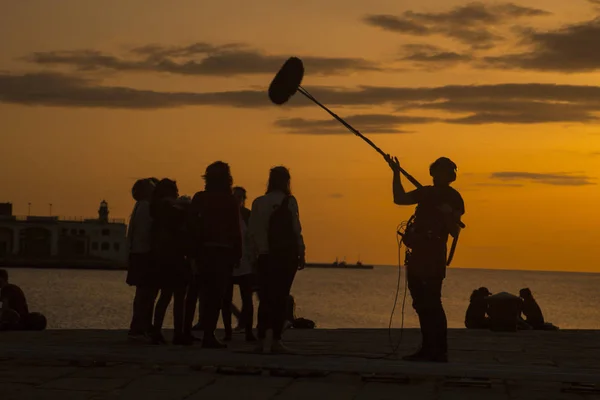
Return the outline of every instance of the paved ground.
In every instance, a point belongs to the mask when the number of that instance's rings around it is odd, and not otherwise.
[[[283,356],[250,354],[248,345],[238,335],[228,350],[203,350],[198,347],[155,346],[126,343],[124,331],[58,331],[0,334],[0,399],[119,399],[133,398],[156,399],[291,399],[312,397],[316,399],[389,399],[393,398],[446,399],[600,399],[600,356],[600,331],[521,332],[512,334],[450,330],[451,359],[449,364],[405,363],[392,354],[387,330],[366,330],[311,330],[286,332],[286,341],[301,354]],[[401,356],[418,344],[418,330],[405,330],[398,351]],[[393,345],[400,340],[399,330],[392,333]]]

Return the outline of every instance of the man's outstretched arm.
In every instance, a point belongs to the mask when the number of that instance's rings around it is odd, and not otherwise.
[[[389,154],[388,156],[384,157],[390,166],[393,172],[393,200],[395,204],[400,205],[412,205],[418,203],[415,195],[416,189],[410,192],[406,192],[401,182],[400,173],[400,167],[398,159],[396,157],[392,158]]]

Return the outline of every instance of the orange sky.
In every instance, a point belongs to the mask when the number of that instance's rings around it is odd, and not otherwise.
[[[5,38],[0,45],[1,201],[12,201],[16,214],[26,214],[29,201],[35,214],[46,214],[52,202],[54,215],[93,216],[101,199],[108,200],[113,217],[127,217],[133,204],[128,192],[136,177],[151,176],[176,178],[182,194],[192,194],[202,187],[201,174],[208,163],[221,159],[230,163],[236,184],[246,186],[250,200],[264,192],[269,167],[283,163],[291,169],[293,190],[298,199],[310,261],[330,261],[337,257],[379,264],[396,263],[395,228],[413,209],[392,205],[390,170],[381,157],[351,133],[327,131],[329,121],[296,134],[274,124],[278,119],[295,118],[330,121],[328,114],[296,95],[286,106],[213,104],[208,101],[178,100],[175,107],[135,108],[155,96],[174,102],[179,91],[193,94],[245,90],[265,92],[279,65],[290,55],[305,59],[306,74],[302,85],[324,93],[322,100],[342,117],[374,113],[373,122],[358,119],[354,125],[384,150],[399,156],[402,165],[422,183],[429,183],[427,165],[441,155],[450,157],[460,166],[456,186],[464,197],[468,213],[453,267],[600,271],[598,189],[600,158],[600,131],[594,119],[600,105],[595,96],[583,91],[600,86],[597,25],[592,21],[596,12],[590,1],[522,1],[509,8],[502,2],[469,3],[456,1],[424,0],[411,6],[394,1],[278,1],[221,1],[209,6],[190,0],[171,1],[143,0],[93,2],[69,0],[54,2],[35,0],[24,2],[3,2],[0,6],[0,35]],[[164,49],[183,48],[197,43],[219,46],[237,42],[246,46],[177,58],[162,54],[162,68],[130,50],[156,44]],[[365,86],[399,89],[398,94],[367,98],[368,93],[340,97],[323,86],[356,89]],[[386,16],[404,29],[402,33],[364,22],[367,15]],[[223,77],[201,64],[208,54],[236,73]],[[355,67],[319,74],[336,59],[375,67],[373,71]],[[442,120],[402,124],[381,120],[387,115],[435,118]],[[67,83],[50,79],[41,73],[63,73]],[[500,84],[517,84],[516,94],[506,95]],[[447,122],[468,116],[480,118],[478,123]],[[170,68],[194,61],[192,72]],[[475,94],[468,88],[451,88],[447,85],[469,85],[485,94]],[[433,99],[425,88],[438,88],[443,94]],[[491,177],[498,172],[509,173],[509,181]],[[129,88],[136,94],[128,97],[114,87]],[[498,117],[505,107],[519,116]],[[80,88],[73,78],[92,79]],[[545,85],[535,97],[532,83]],[[506,55],[525,53],[527,57],[501,58]],[[422,63],[399,59],[411,55]],[[483,40],[480,32],[489,32],[491,40]],[[520,28],[534,28],[534,35]],[[561,89],[552,85],[573,85]]]

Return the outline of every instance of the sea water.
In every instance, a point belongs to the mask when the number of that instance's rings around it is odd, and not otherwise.
[[[11,282],[20,286],[27,295],[30,311],[39,311],[47,316],[49,329],[127,329],[131,316],[134,289],[126,284],[124,271],[40,269],[9,269]],[[453,268],[448,270],[443,289],[443,302],[447,315],[449,328],[463,328],[465,313],[472,290],[484,285],[494,293],[504,291],[518,295],[519,289],[529,286],[542,309],[546,320],[564,329],[600,329],[600,274],[472,269],[461,269]],[[388,328],[395,298],[398,280],[398,267],[378,266],[371,270],[307,269],[298,272],[292,291],[297,303],[296,315],[314,320],[319,328]],[[404,300],[404,327],[418,327],[418,320],[411,305],[410,293],[404,296],[405,281],[403,272],[392,326],[398,328],[402,322],[402,308]],[[172,328],[172,314],[169,309],[164,328]],[[234,302],[240,306],[239,291],[235,289]]]

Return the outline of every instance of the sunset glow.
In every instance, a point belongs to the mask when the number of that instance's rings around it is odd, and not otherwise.
[[[291,55],[303,59],[306,70],[303,86],[387,152],[397,155],[403,167],[424,184],[429,184],[428,165],[439,156],[449,156],[459,167],[456,185],[465,201],[464,229],[452,267],[552,270],[600,272],[600,209],[600,130],[597,117],[600,106],[600,18],[593,1],[521,1],[517,3],[426,0],[414,3],[387,0],[357,1],[224,1],[214,2],[138,0],[118,1],[27,1],[0,4],[0,33],[4,39],[0,53],[1,201],[13,202],[15,214],[26,214],[29,201],[34,214],[47,214],[50,202],[56,215],[93,217],[102,198],[107,200],[114,218],[128,218],[133,202],[129,191],[136,178],[151,176],[176,178],[182,195],[202,190],[202,173],[208,164],[219,159],[230,163],[236,184],[247,188],[249,201],[264,193],[269,167],[281,164],[290,167],[293,191],[299,203],[309,261],[358,260],[374,264],[397,263],[396,226],[411,215],[413,209],[392,204],[392,171],[378,154],[298,93],[284,107],[270,104],[265,90],[282,63]]]

